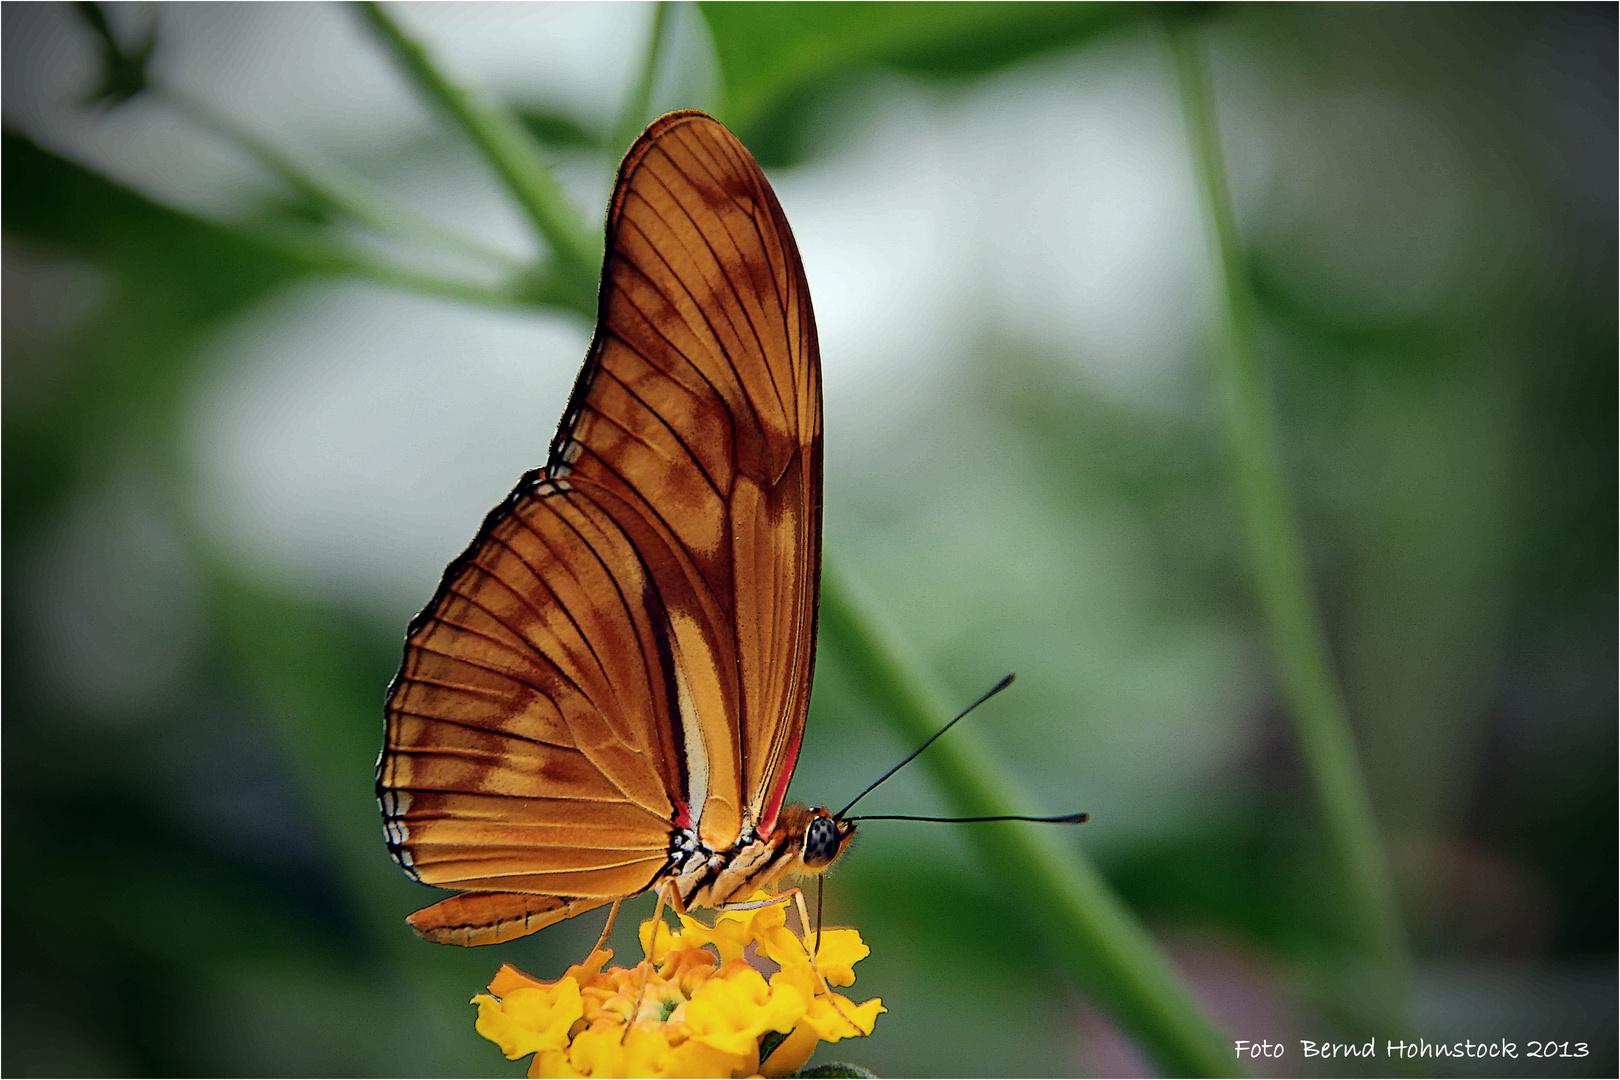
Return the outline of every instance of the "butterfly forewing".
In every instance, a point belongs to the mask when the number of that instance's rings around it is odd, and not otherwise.
[[[403,666],[391,690],[378,782],[393,851],[424,882],[461,888],[592,898],[631,896],[664,873],[672,830],[694,826],[706,845],[724,851],[753,829],[770,827],[798,751],[813,665],[821,506],[821,393],[813,316],[797,249],[775,196],[751,156],[720,124],[699,113],[680,113],[654,123],[626,156],[610,207],[599,325],[545,470],[527,476],[448,571],[434,600],[412,625]]]

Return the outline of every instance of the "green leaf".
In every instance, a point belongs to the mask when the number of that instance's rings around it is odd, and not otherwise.
[[[803,1078],[875,1078],[876,1074],[859,1066],[847,1063],[827,1063],[802,1070],[792,1076]]]
[[[761,1062],[765,1062],[788,1037],[788,1033],[772,1031],[764,1034],[760,1041],[758,1058]]]
[[[2,146],[7,176],[0,202],[6,238],[51,258],[71,259],[110,273],[112,287],[93,323],[63,357],[43,396],[27,400],[26,409],[8,401],[3,443],[7,461],[5,505],[8,514],[42,512],[66,491],[84,446],[102,438],[113,423],[159,432],[165,430],[193,377],[199,341],[222,319],[308,268],[219,227],[160,205],[37,146],[25,136],[7,132]]]
[[[603,142],[601,135],[576,118],[560,112],[540,109],[515,108],[515,115],[534,137],[543,145],[549,148],[563,150],[583,150],[594,151],[602,148]]]
[[[752,129],[766,113],[805,88],[874,64],[887,65],[921,76],[959,78],[987,73],[1036,54],[1065,48],[1143,13],[1144,5],[1092,3],[834,3],[807,5],[783,3],[700,3],[712,35],[725,84],[724,119],[748,141]]]

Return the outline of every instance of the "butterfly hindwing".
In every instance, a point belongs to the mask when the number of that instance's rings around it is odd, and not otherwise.
[[[657,639],[642,597],[651,591],[629,542],[606,515],[584,500],[530,477],[487,524],[482,536],[448,571],[435,602],[412,625],[403,666],[388,699],[388,737],[378,774],[391,836],[404,863],[425,883],[542,892],[567,886],[570,895],[620,895],[628,873],[644,888],[662,866],[668,842],[670,778],[658,768],[674,760],[662,751],[644,751],[668,726],[650,722],[663,698],[643,649]],[[579,874],[600,873],[603,891],[581,890]]]

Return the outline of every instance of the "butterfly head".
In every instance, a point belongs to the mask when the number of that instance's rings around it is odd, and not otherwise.
[[[855,822],[842,820],[824,806],[816,810],[798,803],[783,806],[770,842],[772,848],[780,856],[786,856],[796,863],[799,870],[818,874],[832,865],[846,848],[855,831]]]
[[[855,823],[838,818],[823,807],[815,811],[810,811],[803,833],[800,859],[806,869],[818,872],[826,869],[839,857],[852,837],[855,830]]]

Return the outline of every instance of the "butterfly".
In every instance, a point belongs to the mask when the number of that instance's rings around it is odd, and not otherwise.
[[[596,332],[543,468],[527,472],[445,572],[434,598],[409,624],[402,665],[387,693],[385,739],[375,775],[389,852],[411,878],[460,891],[407,919],[424,939],[466,945],[502,942],[653,888],[677,910],[737,902],[793,873],[826,869],[848,845],[855,823],[784,799],[800,748],[815,659],[822,505],[822,392],[816,331],[805,274],[789,224],[761,168],[729,130],[704,113],[684,110],[655,120],[624,157],[610,201]]]

